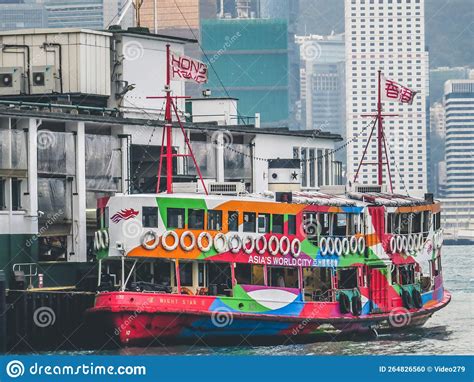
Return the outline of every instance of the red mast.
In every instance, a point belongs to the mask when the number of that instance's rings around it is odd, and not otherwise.
[[[191,157],[195,166],[204,190],[207,195],[208,193],[201,172],[194,155],[186,132],[179,116],[178,109],[173,99],[191,98],[188,96],[171,96],[171,80],[170,49],[170,45],[166,44],[166,74],[165,97],[155,96],[150,96],[146,99],[161,99],[165,98],[165,125],[163,131],[161,148],[156,189],[157,194],[160,190],[160,182],[161,178],[163,157],[166,157],[166,189],[168,194],[174,193],[172,185],[173,181],[173,157]],[[188,154],[173,154],[172,137],[172,131],[173,125],[172,116],[173,110],[174,112],[180,128],[184,137],[185,142],[188,149]],[[166,138],[166,154],[164,152],[165,140]]]
[[[383,186],[383,168],[386,164],[388,174],[391,192],[393,192],[393,186],[391,176],[389,160],[389,155],[388,155],[383,127],[383,117],[388,116],[396,116],[396,114],[383,114],[381,92],[381,80],[382,74],[381,70],[378,70],[378,91],[377,114],[363,115],[365,117],[375,117],[376,120],[372,127],[369,137],[366,144],[354,178],[354,183],[356,183],[362,164],[377,164],[377,173],[378,185]],[[376,124],[377,126],[377,163],[363,163],[372,138]],[[385,153],[385,158],[386,162],[384,162],[383,153]]]

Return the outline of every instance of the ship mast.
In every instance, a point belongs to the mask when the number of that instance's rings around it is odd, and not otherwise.
[[[377,164],[377,179],[379,187],[383,185],[383,174],[384,164],[387,168],[387,171],[391,192],[393,192],[393,187],[391,175],[389,159],[383,127],[383,118],[387,116],[396,116],[396,114],[383,114],[382,104],[381,87],[382,72],[378,69],[378,89],[377,110],[376,114],[363,115],[363,117],[375,117],[375,122],[372,127],[369,137],[364,148],[363,154],[358,166],[353,182],[356,183],[360,170],[363,164]],[[377,125],[377,162],[373,163],[369,162],[363,163],[372,138]],[[384,160],[384,152],[385,154],[385,163]]]
[[[166,74],[165,97],[159,96],[149,96],[148,99],[165,99],[165,124],[163,130],[161,148],[158,171],[158,175],[156,187],[156,192],[160,193],[160,183],[164,157],[166,160],[166,190],[168,194],[173,194],[173,157],[188,157],[192,158],[194,164],[205,193],[208,194],[201,172],[194,155],[187,134],[181,121],[176,103],[177,99],[191,98],[188,96],[171,96],[171,65],[170,61],[171,57],[170,50],[170,44],[166,44]],[[177,120],[185,141],[188,150],[188,154],[174,154],[172,145],[173,111]],[[164,148],[166,145],[166,152],[164,152]]]

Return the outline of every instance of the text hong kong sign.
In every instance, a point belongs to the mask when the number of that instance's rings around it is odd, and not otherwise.
[[[387,79],[384,76],[382,79],[383,84],[382,101],[397,101],[401,103],[405,103],[412,104],[415,96],[416,92],[394,81]]]
[[[187,56],[183,56],[173,52],[171,52],[170,56],[171,76],[173,80],[178,80],[193,81],[200,84],[207,82],[208,74],[208,69],[207,65],[202,62]]]

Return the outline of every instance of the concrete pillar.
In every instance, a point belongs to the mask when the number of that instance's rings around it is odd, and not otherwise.
[[[85,122],[66,122],[66,131],[75,132],[75,168],[76,172],[73,184],[73,195],[72,199],[73,203],[72,210],[72,235],[70,240],[71,248],[68,248],[68,261],[83,262],[87,261],[86,209],[86,184],[85,161]]]
[[[224,146],[226,142],[225,141],[224,133],[220,130],[216,135],[216,142],[214,143],[216,147],[215,153],[216,157],[216,181],[219,182],[223,182],[225,181],[224,172],[225,171],[224,166]]]
[[[129,135],[118,135],[121,141],[121,192],[125,194],[129,193],[130,178],[129,167],[129,143],[128,139]]]
[[[33,118],[19,121],[21,127],[28,131],[27,146],[27,158],[28,163],[27,176],[27,190],[24,196],[26,197],[25,202],[26,204],[27,214],[31,216],[38,216],[38,194],[37,163],[37,134],[38,128],[41,124],[41,121]]]

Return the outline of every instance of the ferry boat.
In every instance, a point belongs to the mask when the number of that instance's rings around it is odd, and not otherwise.
[[[203,337],[293,337],[295,341],[308,338],[325,330],[347,332],[397,329],[423,325],[430,316],[450,302],[450,295],[443,287],[441,252],[443,237],[440,225],[440,206],[438,202],[391,194],[348,191],[338,195],[296,192],[292,194],[292,202],[277,202],[271,193],[247,197],[189,194],[119,195],[99,200],[97,213],[100,229],[95,233],[98,256],[109,271],[109,279],[101,281],[101,289],[89,314],[101,319],[122,345],[140,345],[156,340],[179,340]],[[115,290],[111,273],[122,277],[120,290]]]
[[[95,233],[95,247],[99,261],[99,289],[94,306],[88,312],[88,317],[104,326],[119,345],[144,345],[155,342],[237,337],[246,342],[253,339],[305,340],[326,332],[348,333],[400,329],[422,325],[437,311],[449,303],[451,294],[443,288],[441,253],[443,239],[439,204],[428,193],[424,199],[382,192],[383,148],[382,112],[380,88],[381,76],[379,71],[379,96],[378,111],[372,129],[378,124],[379,183],[376,188],[348,185],[329,193],[313,192],[266,193],[262,195],[209,195],[193,154],[170,90],[170,54],[168,45],[166,100],[165,124],[158,176],[160,180],[162,163],[166,162],[166,193],[147,194],[139,195],[118,194],[97,200],[98,229]],[[195,165],[205,194],[173,194],[171,130],[173,126],[172,110],[184,136],[189,154]]]

